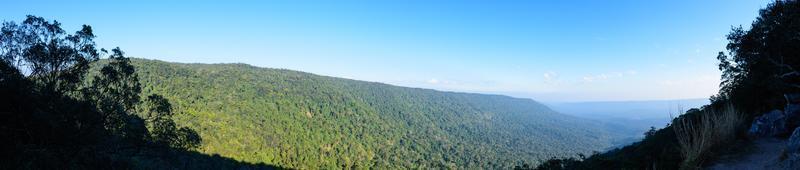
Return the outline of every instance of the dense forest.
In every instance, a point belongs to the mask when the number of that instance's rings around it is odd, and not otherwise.
[[[448,92],[404,87],[323,76],[289,70],[260,68],[242,64],[185,64],[132,58],[132,63],[137,69],[143,93],[160,94],[173,103],[176,123],[196,130],[203,140],[197,151],[209,154],[216,154],[248,162],[259,162],[295,168],[376,168],[381,169],[414,168],[499,167],[509,168],[524,163],[536,164],[541,160],[552,157],[570,156],[580,153],[586,154],[610,147],[623,136],[609,132],[605,126],[598,123],[557,113],[536,101],[504,96]]]
[[[93,29],[87,25],[73,34],[67,34],[59,22],[29,15],[22,23],[4,22],[2,29],[2,61],[0,65],[0,94],[3,100],[0,114],[5,117],[0,125],[0,138],[3,142],[0,168],[42,169],[59,168],[192,169],[198,168],[255,169],[283,167],[304,169],[373,168],[447,168],[470,167],[507,168],[522,164],[536,164],[547,158],[586,154],[613,146],[623,137],[601,123],[560,114],[533,100],[503,96],[435,91],[329,77],[288,70],[260,68],[242,64],[184,64],[125,57],[120,47],[109,50],[95,48]]]
[[[66,34],[59,22],[29,15],[22,23],[4,22],[0,36],[0,100],[0,144],[0,169],[220,169],[250,168],[255,169],[269,169],[274,167],[263,164],[250,164],[217,155],[211,156],[193,151],[202,140],[194,129],[176,125],[173,119],[174,112],[169,101],[157,94],[143,94],[134,67],[118,47],[110,51],[95,48],[93,28],[85,25],[73,34]],[[103,65],[94,64],[101,57],[106,58]],[[92,66],[96,67],[95,72],[87,74]]]
[[[539,166],[523,165],[516,168],[523,169],[688,169],[699,169],[708,165],[718,156],[728,153],[737,152],[751,140],[746,134],[750,125],[756,117],[775,109],[782,110],[793,96],[800,92],[800,73],[795,69],[800,67],[800,1],[775,1],[760,10],[758,17],[753,21],[750,28],[734,27],[728,35],[727,52],[719,52],[718,56],[721,79],[720,89],[717,95],[711,96],[711,104],[690,110],[674,119],[670,125],[662,129],[654,129],[646,133],[646,138],[629,146],[604,153],[600,153],[589,156],[551,159]],[[707,121],[707,117],[718,117],[734,109],[742,119],[730,129],[731,136],[721,140],[714,140],[694,154],[685,154],[686,142],[699,141],[704,137],[688,138],[684,136],[686,127],[698,127],[708,124],[721,122]],[[723,128],[719,123],[708,126],[716,131]],[[787,124],[790,129],[800,124]]]

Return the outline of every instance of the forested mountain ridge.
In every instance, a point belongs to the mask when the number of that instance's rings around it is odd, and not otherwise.
[[[504,96],[449,92],[412,88],[323,76],[289,70],[260,68],[242,64],[184,64],[142,59],[132,59],[141,83],[143,94],[157,93],[172,101],[176,123],[196,130],[204,140],[198,150],[208,154],[216,154],[248,162],[260,162],[295,168],[367,168],[480,167],[510,167],[524,163],[534,164],[551,157],[573,156],[577,153],[587,153],[609,147],[618,136],[603,129],[598,123],[558,113],[535,101]]]

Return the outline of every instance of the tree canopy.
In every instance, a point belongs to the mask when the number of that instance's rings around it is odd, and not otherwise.
[[[723,74],[722,74],[719,94],[711,98],[715,103],[732,102],[746,111],[756,113],[780,107],[785,104],[783,94],[800,92],[800,73],[795,69],[800,68],[800,3],[793,1],[776,1],[760,11],[758,17],[747,30],[740,26],[733,28],[727,38],[729,42],[726,47],[728,51],[719,53],[717,57],[720,62],[719,67]]]
[[[28,16],[22,23],[4,22],[1,29],[0,42],[0,114],[0,143],[4,143],[0,148],[0,167],[28,169],[76,168],[76,169],[109,167],[122,168],[135,168],[160,167],[187,168],[195,166],[220,167],[253,166],[228,159],[207,156],[191,151],[202,141],[193,129],[175,126],[169,102],[155,94],[150,95],[144,104],[140,101],[141,87],[134,67],[119,48],[113,49],[110,55],[103,49],[96,49],[91,26],[85,25],[73,34],[66,34],[59,22],[46,20],[42,17]],[[99,72],[86,78],[93,65],[100,66]],[[101,65],[94,64],[103,56],[107,56],[108,63]],[[163,161],[168,158],[173,161]],[[141,115],[148,115],[145,119]]]
[[[589,153],[614,146],[616,140],[623,138],[601,123],[560,114],[533,100],[496,95],[444,92],[322,76],[289,70],[260,68],[242,64],[185,64],[132,58],[132,64],[137,68],[144,93],[157,93],[173,102],[174,112],[182,113],[174,116],[177,124],[197,129],[203,141],[198,150],[208,154],[217,154],[251,162],[261,162],[302,169],[374,168],[379,169],[432,168],[510,168],[521,162],[534,163],[553,156],[572,156],[577,153]]]

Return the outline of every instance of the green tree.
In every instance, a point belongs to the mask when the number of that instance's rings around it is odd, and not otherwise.
[[[154,94],[147,97],[143,106],[143,116],[147,123],[147,127],[150,133],[150,140],[154,142],[167,145],[178,148],[183,148],[188,149],[198,147],[201,140],[199,135],[191,129],[184,127],[178,129],[172,118],[173,114],[172,107],[168,100],[159,95]]]
[[[200,142],[199,135],[189,128],[169,128],[157,132],[159,136],[173,136],[167,144],[151,140],[145,120],[138,116],[135,108],[140,104],[141,87],[135,69],[119,48],[113,49],[107,60],[98,61],[100,54],[108,54],[107,50],[96,51],[91,27],[85,25],[74,34],[65,34],[58,21],[48,21],[40,17],[30,16],[21,23],[3,22],[0,32],[0,115],[0,150],[0,167],[14,169],[113,169],[117,168],[128,169],[197,169],[192,166],[216,169],[232,169],[245,164],[225,158],[206,156],[192,152],[187,152],[186,148],[196,147]],[[172,123],[170,115],[157,115],[158,121]],[[87,79],[90,70],[98,70]],[[170,105],[165,99],[160,105]]]
[[[735,104],[748,113],[761,111],[782,106],[784,93],[795,92],[800,92],[800,86],[796,85],[800,82],[800,76],[796,69],[800,68],[800,4],[796,1],[777,1],[760,10],[759,16],[752,24],[750,29],[746,30],[741,27],[734,27],[728,35],[727,54],[721,51],[716,58],[720,61],[719,68],[722,74],[719,94],[713,97],[714,103],[723,103],[727,100]]]
[[[130,61],[119,48],[112,49],[112,54],[108,56],[108,63],[100,69],[99,74],[94,77],[87,88],[83,89],[84,98],[87,98],[94,102],[104,122],[104,127],[115,133],[117,133],[126,138],[143,139],[146,130],[142,128],[143,122],[140,118],[134,115],[135,107],[139,102],[139,95],[141,92],[141,86],[135,73],[135,69],[130,63]],[[106,49],[101,49],[102,53],[107,53]]]

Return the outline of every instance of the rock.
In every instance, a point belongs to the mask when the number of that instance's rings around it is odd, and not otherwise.
[[[795,128],[795,129],[792,134],[788,140],[787,145],[787,147],[785,151],[788,153],[792,153],[800,155],[800,128]]]
[[[787,104],[800,104],[800,93],[792,93],[790,94],[784,94],[784,96],[787,102]]]
[[[800,128],[795,128],[787,142],[786,147],[783,154],[785,156],[781,162],[780,161],[779,166],[784,168],[791,169],[795,169],[800,168]]]
[[[784,109],[784,114],[787,120],[786,122],[786,126],[787,128],[791,128],[800,126],[800,104],[787,104],[787,105]]]
[[[783,111],[778,110],[774,110],[756,118],[752,124],[747,134],[752,137],[759,137],[772,136],[783,133],[787,131],[786,127],[786,123],[787,119]]]
[[[784,113],[787,118],[787,120],[786,127],[791,128],[797,127],[800,126],[800,94],[785,94],[784,96],[786,99],[787,104],[785,108],[784,109]]]
[[[787,106],[785,108],[785,114],[790,115],[788,116],[793,116],[800,115],[800,104],[787,104]]]

